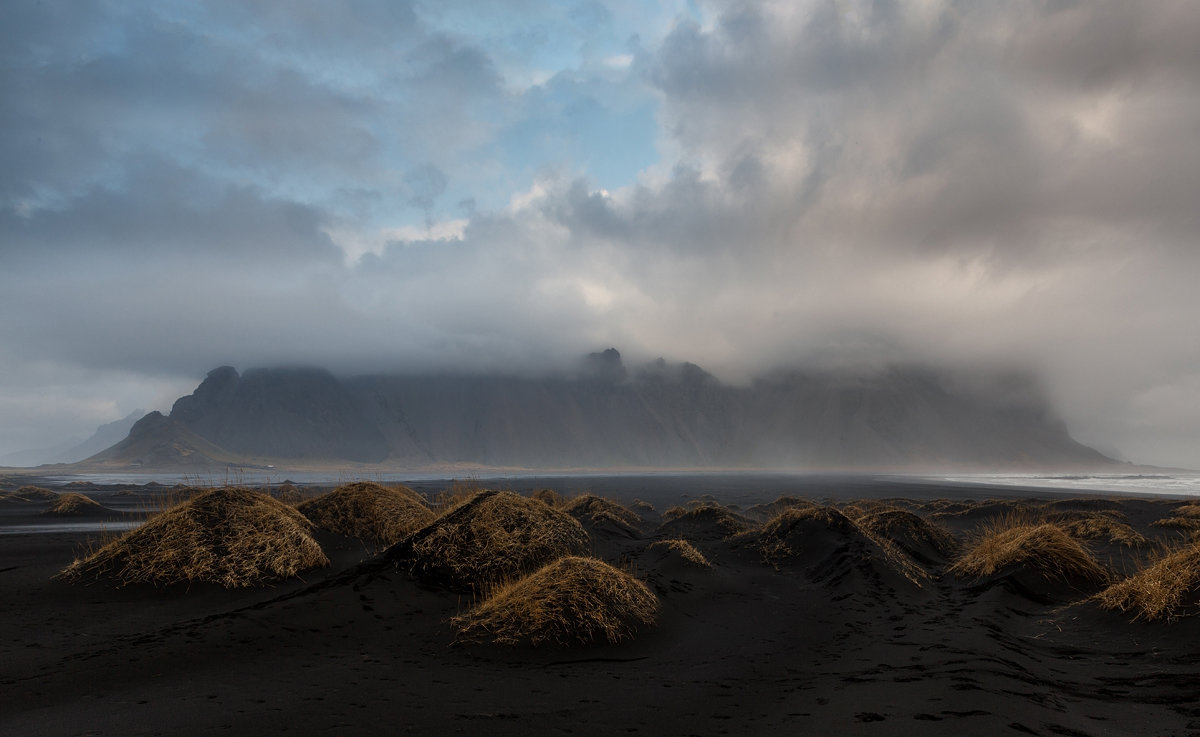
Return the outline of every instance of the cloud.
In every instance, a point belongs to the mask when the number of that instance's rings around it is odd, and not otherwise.
[[[633,4],[520,4],[502,12],[465,4],[356,3],[334,12],[326,4],[220,3],[73,14],[20,2],[4,6],[4,98],[0,143],[0,341],[25,392],[43,364],[69,375],[197,377],[216,364],[319,363],[343,371],[392,368],[523,371],[558,367],[589,351],[615,344],[630,359],[689,359],[735,381],[789,363],[921,361],[1033,367],[1043,375],[1078,436],[1140,460],[1199,465],[1200,352],[1191,316],[1200,313],[1198,232],[1200,86],[1200,9],[1188,2],[974,4],[851,2],[729,2],[644,10]]]

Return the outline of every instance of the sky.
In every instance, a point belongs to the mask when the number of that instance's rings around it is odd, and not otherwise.
[[[321,365],[336,371],[539,371],[564,365],[589,351],[616,346],[628,360],[691,360],[732,383],[784,366],[922,362],[948,366],[1024,368],[1038,375],[1075,438],[1134,462],[1200,467],[1200,2],[1039,0],[996,3],[913,0],[581,2],[454,0],[43,2],[5,0],[0,9],[0,453],[49,446],[140,408],[166,410],[216,366]]]

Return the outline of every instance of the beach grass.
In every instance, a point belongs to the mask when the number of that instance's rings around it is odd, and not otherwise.
[[[310,534],[311,523],[295,509],[263,493],[233,486],[205,491],[155,516],[143,525],[115,539],[89,555],[75,560],[59,574],[62,579],[75,582],[107,578],[121,585],[148,583],[162,586],[180,583],[206,582],[232,589],[260,585],[272,580],[291,577],[304,570],[329,564],[329,560]]]
[[[586,644],[602,640],[614,644],[629,639],[639,628],[653,624],[659,601],[645,585],[627,573],[595,558],[567,556],[553,561],[525,577],[494,586],[479,605],[452,620],[459,642],[492,642],[505,645],[555,645]]]

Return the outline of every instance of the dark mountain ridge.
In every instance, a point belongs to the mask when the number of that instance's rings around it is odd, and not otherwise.
[[[628,372],[615,349],[589,355],[576,375],[547,378],[385,374],[338,378],[321,368],[257,368],[241,374],[231,367],[215,368],[192,394],[176,401],[169,416],[154,419],[156,430],[206,445],[200,456],[287,461],[343,461],[413,467],[443,464],[538,467],[705,467],[857,468],[957,466],[1096,466],[1113,461],[1072,439],[1030,376],[1016,374],[957,376],[949,372],[914,366],[896,366],[872,372],[822,371],[781,371],[744,386],[725,385],[696,365],[657,361]],[[114,448],[104,454],[105,460],[138,460]]]

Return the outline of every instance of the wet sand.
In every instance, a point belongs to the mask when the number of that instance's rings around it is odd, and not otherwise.
[[[663,605],[657,625],[626,644],[536,649],[454,645],[448,619],[471,604],[460,595],[416,580],[358,542],[326,534],[320,538],[334,565],[270,588],[230,591],[207,586],[164,589],[69,584],[51,580],[90,537],[76,530],[32,532],[41,519],[32,503],[0,503],[0,546],[0,733],[18,735],[122,735],[247,733],[776,735],[780,734],[1181,735],[1200,732],[1200,622],[1133,623],[1124,615],[1032,596],[1011,576],[976,582],[944,575],[944,564],[930,564],[931,579],[919,587],[864,560],[850,547],[833,544],[804,557],[765,565],[760,556],[709,528],[661,530],[651,514],[638,537],[592,529],[596,555],[628,566],[651,585]],[[960,537],[1033,498],[1068,508],[1084,495],[1011,488],[982,488],[851,477],[791,479],[726,476],[508,479],[501,484],[521,492],[542,487],[577,493],[576,484],[628,503],[639,497],[658,509],[710,495],[743,512],[786,493],[819,499],[1002,500],[993,504],[958,505],[937,520]],[[1092,503],[1119,510],[1135,529],[1160,540],[1178,539],[1179,533],[1150,525],[1178,501],[1105,497]],[[646,550],[652,540],[683,533],[714,563],[711,569],[680,567]],[[96,521],[128,519],[162,488],[124,495],[111,488],[81,490],[117,512]],[[1137,553],[1115,545],[1096,545],[1095,553],[1118,569],[1130,567]],[[422,481],[417,490],[434,493],[440,484]]]

